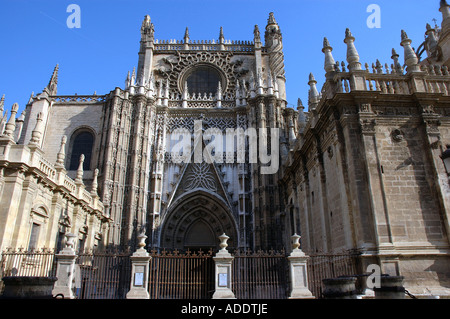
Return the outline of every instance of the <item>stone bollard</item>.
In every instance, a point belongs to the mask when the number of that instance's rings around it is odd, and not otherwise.
[[[293,242],[292,246],[293,250],[288,258],[290,267],[291,285],[292,285],[289,299],[313,299],[314,297],[311,292],[308,288],[307,265],[307,261],[309,257],[300,249],[300,245],[299,241],[301,237],[296,234],[291,237]]]
[[[216,255],[213,259],[215,263],[215,291],[212,298],[215,299],[235,299],[235,295],[232,291],[231,279],[232,273],[232,263],[234,258],[226,249],[228,245],[226,241],[230,238],[224,234],[218,237],[221,241],[220,245],[221,249]]]
[[[17,276],[3,277],[2,280],[5,286],[1,299],[49,299],[53,298],[52,289],[57,279],[56,277],[43,277]]]
[[[323,292],[324,299],[357,299],[357,293],[355,285],[357,278],[353,277],[338,277],[340,278],[323,279],[323,281],[325,288]]]
[[[145,239],[148,237],[144,234],[138,235],[139,243],[139,247],[136,251],[131,257],[132,266],[130,290],[125,297],[128,299],[149,299],[150,297],[148,291],[149,268],[149,264],[151,257],[145,249]]]
[[[380,286],[382,287],[376,288],[375,286],[374,291],[375,295],[375,299],[405,299],[405,289],[403,285],[404,276],[386,276],[382,275],[380,279]]]
[[[77,256],[74,249],[74,239],[78,236],[68,233],[70,234],[66,234],[66,246],[60,253],[56,255],[57,261],[57,272],[56,274],[57,280],[52,291],[53,296],[56,297],[61,296],[65,299],[75,299],[74,291],[75,271],[75,263]]]

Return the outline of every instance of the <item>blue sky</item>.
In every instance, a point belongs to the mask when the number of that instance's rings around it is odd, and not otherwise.
[[[439,0],[275,0],[122,0],[0,0],[0,96],[5,93],[5,107],[8,111],[13,103],[19,103],[19,113],[23,110],[31,93],[39,94],[47,84],[55,65],[60,64],[58,94],[106,94],[118,87],[123,87],[127,72],[137,66],[141,24],[145,15],[149,14],[155,26],[155,39],[183,39],[185,28],[189,27],[191,41],[218,39],[220,26],[224,29],[225,38],[233,40],[253,40],[253,29],[255,24],[259,25],[262,35],[270,12],[274,13],[283,35],[287,83],[287,97],[289,104],[296,105],[298,96],[307,104],[309,72],[313,72],[320,88],[324,80],[322,44],[324,35],[329,38],[335,60],[341,61],[346,59],[345,28],[349,27],[356,39],[355,45],[361,57],[361,62],[371,64],[378,59],[383,63],[391,64],[391,49],[395,48],[403,62],[403,49],[400,45],[402,28],[413,41],[413,48],[423,43],[426,23],[434,25],[433,18],[441,24],[442,16],[439,10]],[[81,29],[68,29],[66,22],[71,13],[65,11],[71,3],[81,6]],[[369,14],[366,9],[371,3],[380,6],[381,28],[368,28],[367,21]]]

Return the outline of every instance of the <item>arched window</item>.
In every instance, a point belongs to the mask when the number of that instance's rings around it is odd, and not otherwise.
[[[85,157],[83,166],[83,170],[90,170],[90,165],[91,159],[94,140],[93,134],[87,131],[80,132],[75,134],[77,134],[73,140],[72,144],[70,160],[69,166],[69,170],[78,170],[79,162],[81,154],[84,154]]]
[[[221,79],[220,75],[218,71],[211,67],[205,66],[198,66],[188,75],[186,80],[188,88],[189,94],[197,93],[205,94],[203,93],[210,94],[208,93],[216,94],[219,82]]]

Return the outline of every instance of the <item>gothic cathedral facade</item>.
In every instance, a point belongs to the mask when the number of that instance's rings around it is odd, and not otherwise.
[[[350,29],[345,32],[346,55],[342,63],[335,62],[330,42],[325,37],[323,49],[326,82],[320,91],[311,73],[308,110],[299,99],[297,110],[287,106],[282,32],[272,12],[263,31],[255,26],[252,41],[226,41],[222,28],[216,41],[191,41],[188,28],[182,40],[156,40],[154,24],[147,15],[142,24],[138,65],[128,75],[123,88],[117,87],[106,95],[57,95],[58,65],[44,91],[31,97],[23,114],[16,119],[17,105],[13,107],[10,119],[1,120],[0,155],[0,248],[34,246],[57,247],[66,233],[76,234],[82,247],[108,246],[135,247],[138,234],[146,233],[148,248],[193,249],[218,248],[218,237],[224,233],[230,237],[229,248],[253,249],[290,249],[292,235],[301,234],[302,249],[308,254],[359,251],[363,265],[380,263],[384,273],[404,275],[415,286],[417,274],[430,287],[448,291],[450,250],[450,184],[445,164],[446,144],[450,144],[450,7],[446,1],[441,1],[442,26],[427,27],[423,50],[414,51],[406,32],[401,31],[401,45],[404,51],[404,63],[399,61],[399,55],[393,49],[391,64],[362,65]]]

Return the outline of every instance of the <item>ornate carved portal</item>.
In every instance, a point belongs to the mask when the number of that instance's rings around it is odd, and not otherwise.
[[[223,232],[230,235],[229,246],[237,248],[237,228],[232,215],[231,211],[224,200],[220,198],[215,194],[207,190],[195,189],[184,194],[173,203],[164,218],[161,228],[160,247],[168,249],[178,249],[182,250],[186,249],[195,250],[201,249],[206,250],[219,248],[219,242],[218,238]]]

